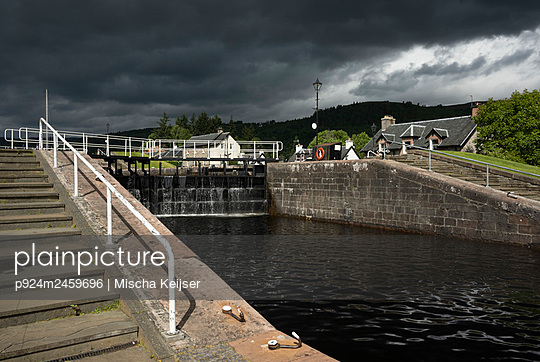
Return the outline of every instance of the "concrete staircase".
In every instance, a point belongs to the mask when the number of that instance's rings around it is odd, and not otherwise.
[[[59,199],[59,195],[38,161],[31,151],[21,150],[0,150],[0,235],[80,235],[81,233],[73,222],[73,218],[65,212],[65,206]]]
[[[513,175],[505,171],[499,171],[491,167],[489,177],[489,187],[518,196],[540,201],[540,179],[519,175]],[[431,159],[431,169],[432,171],[446,175],[479,185],[486,186],[486,173],[485,166],[462,160],[457,160],[454,158],[437,155]],[[406,164],[424,169],[429,169],[429,160],[428,155],[418,152],[400,156],[391,157],[391,159]]]
[[[29,245],[34,244],[37,253],[42,250],[53,251],[57,247],[74,252],[92,249],[81,235],[81,230],[77,228],[54,186],[32,151],[18,150],[0,150],[0,360],[40,361],[70,357],[77,359],[106,351],[112,351],[134,345],[138,339],[138,327],[119,308],[119,294],[114,291],[108,291],[105,270],[100,267],[92,266],[85,267],[80,274],[71,263],[62,267],[39,266],[19,267],[17,276],[14,272],[15,261],[14,256],[16,251],[30,252]],[[101,281],[104,285],[94,288],[54,288],[65,281],[79,281],[83,279]],[[28,288],[15,292],[15,282],[27,279],[40,282],[42,287]]]

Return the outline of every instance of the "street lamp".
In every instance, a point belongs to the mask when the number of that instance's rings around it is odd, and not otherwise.
[[[373,137],[374,136],[377,129],[377,127],[374,122],[371,127],[372,133]]]
[[[316,146],[318,143],[318,129],[317,131],[318,125],[318,112],[319,108],[318,107],[319,101],[319,97],[318,95],[322,85],[318,78],[317,79],[313,84],[313,86],[316,92],[316,109],[315,107],[316,115],[316,121],[313,125],[312,123],[312,127],[316,132]]]

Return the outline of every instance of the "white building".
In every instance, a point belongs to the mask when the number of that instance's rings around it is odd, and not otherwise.
[[[239,143],[231,136],[229,132],[220,132],[190,137],[189,141],[187,139],[184,144],[181,143],[176,147],[183,148],[184,158],[205,158],[209,159],[224,158],[230,159],[239,157],[241,152]],[[209,160],[200,162],[204,166],[216,165],[217,166],[221,165],[223,161]],[[198,163],[190,161],[188,166],[194,166]]]

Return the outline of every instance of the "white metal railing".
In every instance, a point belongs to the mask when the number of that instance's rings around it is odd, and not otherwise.
[[[191,158],[228,158],[232,159],[239,158],[257,159],[262,155],[275,159],[279,159],[279,152],[283,150],[283,145],[281,141],[230,141],[188,140],[159,139],[155,140],[144,138],[118,136],[57,130],[73,147],[87,154],[91,150],[109,156],[114,153],[132,157],[133,153],[138,153],[144,157],[153,158],[175,158],[179,160],[185,160]],[[40,133],[39,128],[22,127],[18,129],[4,129],[4,138],[12,148],[18,147],[27,148],[39,147],[40,138],[45,149],[50,149],[54,145],[53,134],[46,129],[44,133]],[[64,143],[61,149],[66,150],[66,146]]]
[[[130,211],[161,243],[165,247],[168,257],[168,277],[170,281],[174,281],[174,255],[171,247],[169,243],[157,230],[154,226],[141,215],[129,201],[124,198],[113,185],[108,182],[106,178],[93,167],[91,163],[87,160],[67,141],[65,137],[52,127],[45,119],[41,118],[40,122],[38,142],[39,149],[44,149],[44,133],[43,124],[46,131],[50,130],[52,134],[54,161],[54,168],[58,167],[57,156],[58,143],[59,139],[63,143],[63,147],[72,151],[74,156],[74,196],[78,197],[78,160],[80,159],[97,177],[107,188],[107,227],[108,243],[112,243],[112,194],[114,194]],[[169,284],[169,334],[176,334],[175,301],[175,290],[171,282]]]
[[[481,164],[486,166],[486,187],[489,187],[490,168],[503,169],[511,172],[540,178],[540,175],[506,167],[494,164],[476,160],[472,160],[469,158],[464,157],[447,153],[418,146],[408,144],[396,141],[390,141],[388,142],[401,145],[405,150],[409,148],[420,149],[418,150],[428,151],[428,167],[429,171],[432,171],[432,153],[444,155],[445,156],[463,160],[474,163]],[[383,157],[386,152],[384,152],[388,149],[383,149]]]
[[[156,140],[148,140],[145,144],[143,151],[143,155],[160,159],[165,157],[176,158],[184,160],[191,158],[227,158],[231,159],[246,158],[257,159],[262,155],[266,155],[274,159],[279,159],[279,152],[283,150],[283,145],[281,141],[235,141],[185,140],[160,139]]]

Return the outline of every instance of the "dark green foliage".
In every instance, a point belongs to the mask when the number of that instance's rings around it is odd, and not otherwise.
[[[346,140],[350,139],[348,135],[344,130],[324,130],[326,131],[319,132],[317,137],[314,137],[310,143],[309,142],[308,148],[313,148],[316,144],[317,139],[318,137],[318,144],[341,142],[343,146]]]
[[[169,116],[164,111],[164,116],[158,122],[158,128],[154,129],[149,135],[142,135],[143,138],[147,137],[155,139],[189,139],[193,135],[199,135],[217,132],[219,128],[222,128],[222,123],[220,118],[216,115],[212,117],[209,117],[206,112],[203,112],[197,117],[193,114],[190,120],[186,115],[178,116],[174,125],[172,127],[169,123]]]
[[[351,138],[353,141],[355,148],[358,152],[368,143],[371,138],[369,135],[364,132],[363,132],[359,134],[354,134]]]
[[[171,135],[172,127],[169,123],[169,119],[168,115],[164,111],[163,116],[163,117],[159,119],[158,124],[158,128],[154,129],[152,133],[149,136],[149,138],[156,139],[167,139],[171,138]]]
[[[240,138],[240,140],[249,141],[256,140],[255,131],[253,124],[247,124],[249,125],[245,125],[242,129],[242,132]]]
[[[194,135],[200,135],[212,133],[216,133],[220,127],[222,129],[222,123],[220,118],[216,115],[212,117],[209,117],[206,112],[202,112],[194,121],[191,128],[191,133]]]
[[[518,162],[522,162],[536,166],[540,165],[540,93],[537,89],[531,92],[524,90],[522,94],[516,91],[508,98],[500,100],[489,99],[485,105],[480,106],[478,115],[474,118],[478,126],[476,143],[479,153]]]

